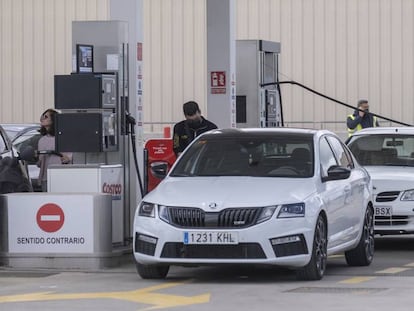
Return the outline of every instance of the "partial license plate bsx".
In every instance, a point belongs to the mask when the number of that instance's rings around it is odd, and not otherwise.
[[[207,231],[203,232],[197,231],[190,231],[188,232],[184,232],[184,244],[238,244],[238,236],[237,232],[227,232]]]
[[[392,207],[375,207],[374,212],[375,212],[375,216],[392,216]]]

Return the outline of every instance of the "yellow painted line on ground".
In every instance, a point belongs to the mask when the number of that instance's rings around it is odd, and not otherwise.
[[[346,279],[342,281],[338,282],[340,283],[345,284],[354,284],[361,283],[377,278],[375,277],[351,277],[353,278]]]
[[[404,265],[406,267],[414,267],[414,262]]]
[[[394,274],[405,271],[411,269],[409,268],[404,268],[394,267],[390,267],[392,268],[383,269],[385,270],[376,271],[376,273],[389,274]]]
[[[172,282],[131,291],[117,292],[76,293],[68,294],[58,294],[51,292],[42,292],[16,295],[0,296],[0,303],[24,302],[33,301],[69,300],[88,299],[115,299],[151,305],[152,306],[144,310],[150,310],[168,308],[198,304],[208,303],[210,300],[210,293],[194,296],[183,296],[157,293],[153,291],[185,284],[185,282]]]

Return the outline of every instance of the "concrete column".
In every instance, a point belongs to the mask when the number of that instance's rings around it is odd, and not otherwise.
[[[235,25],[235,0],[207,0],[207,7],[207,85],[207,109],[208,119],[216,124],[220,128],[236,127],[236,77],[235,73],[236,67]]]
[[[143,46],[143,0],[110,0],[110,19],[124,21],[128,22],[128,38],[129,54],[128,52],[129,90],[128,94],[129,100],[129,111],[136,121],[135,131],[136,135],[136,153],[141,181],[143,178],[143,146],[144,142],[143,137],[143,62],[142,54]],[[142,196],[135,171],[134,161],[131,148],[125,152],[131,156],[126,158],[129,164],[129,183],[131,191],[130,198],[130,202],[126,204],[126,221],[125,225],[126,229],[126,235],[132,237],[132,230],[134,214],[136,203]]]
[[[138,145],[142,145],[143,141],[143,129],[142,124],[143,120],[142,103],[143,78],[142,73],[143,61],[142,57],[143,37],[143,0],[110,0],[110,20],[128,21],[128,33],[129,55],[128,65],[129,71],[129,112],[135,117],[137,122],[136,131],[136,136]]]

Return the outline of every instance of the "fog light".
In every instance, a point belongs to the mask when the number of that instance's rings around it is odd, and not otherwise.
[[[157,244],[157,238],[155,238],[148,236],[140,234],[139,236],[138,234],[138,239],[145,242],[153,244]]]
[[[135,248],[134,252],[145,254],[147,255],[154,256],[157,243],[158,239],[154,237],[141,234],[137,232],[135,234],[135,245],[134,243]]]
[[[290,236],[277,238],[271,239],[271,244],[274,245],[289,243],[297,242],[301,241],[301,239],[299,235],[293,235],[295,236]]]
[[[298,255],[307,254],[308,251],[305,239],[302,233],[297,235],[294,235],[276,238],[270,239],[271,244],[276,257],[294,256]]]

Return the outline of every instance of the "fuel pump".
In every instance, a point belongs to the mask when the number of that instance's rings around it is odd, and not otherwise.
[[[99,73],[87,74],[78,74],[74,73],[69,75],[57,75],[54,77],[55,89],[55,108],[63,112],[57,115],[56,124],[57,127],[56,144],[58,151],[85,152],[97,152],[118,151],[118,129],[116,120],[118,112],[117,103],[117,75],[113,73],[97,74]]]
[[[280,51],[280,43],[276,42],[261,40],[236,40],[236,74],[237,86],[236,90],[237,94],[236,99],[236,119],[237,127],[278,127],[283,126],[283,114],[280,96],[280,90],[278,85],[271,84],[267,85],[268,82],[273,82],[278,80],[278,59]]]

